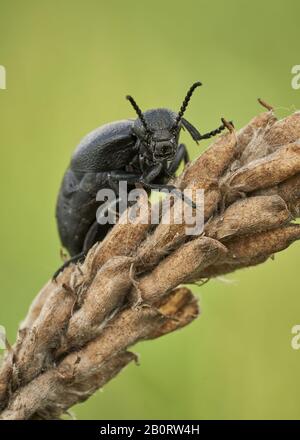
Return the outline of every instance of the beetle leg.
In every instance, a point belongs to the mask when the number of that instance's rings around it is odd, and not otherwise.
[[[199,136],[201,137],[197,140],[208,139],[220,133],[225,129],[225,125],[223,124],[217,128],[216,129],[202,135]]]
[[[78,254],[73,256],[57,269],[53,276],[53,280],[56,280],[57,276],[67,267],[72,263],[76,264],[78,262],[82,261],[84,258],[86,253],[83,251]]]
[[[156,177],[158,177],[161,172],[163,168],[163,163],[159,163],[153,167],[147,175],[143,176],[140,174],[136,174],[131,172],[120,170],[122,171],[111,171],[108,176],[109,182],[110,183],[114,184],[113,182],[117,183],[116,182],[124,180],[125,181],[132,184],[138,183],[149,182],[153,181]]]
[[[163,168],[163,164],[162,162],[158,162],[148,173],[149,174],[144,175],[139,179],[141,179],[141,183],[146,182],[150,183],[151,182],[152,182],[158,177],[161,172]]]
[[[183,159],[184,163],[184,165],[187,165],[190,161],[190,159],[188,151],[185,144],[179,144],[183,146],[182,147],[184,151]]]
[[[125,181],[130,184],[134,184],[140,181],[141,175],[136,174],[121,170],[123,171],[113,171],[109,173],[108,177],[108,181],[110,186],[112,190],[114,190],[117,195],[119,194],[119,182],[121,181]]]
[[[85,237],[83,245],[82,252],[73,256],[68,260],[54,273],[53,277],[54,281],[60,273],[67,267],[72,263],[75,264],[83,261],[86,255],[89,250],[97,241],[101,241],[107,233],[107,229],[111,229],[109,228],[113,226],[108,224],[108,228],[103,231],[103,226],[107,226],[102,224],[99,230],[99,224],[97,220],[95,220],[90,227]],[[113,206],[109,205],[106,210],[110,210]],[[102,232],[102,236],[99,236],[99,231]]]
[[[99,225],[99,214],[94,222],[90,227],[85,237],[83,245],[83,252],[86,254],[97,241],[101,241],[107,234],[107,228],[108,230],[114,225],[108,223]],[[105,212],[111,212],[117,216],[120,215],[119,214],[116,208],[117,205],[120,200],[118,197],[117,199],[105,206],[102,212],[103,216]],[[102,228],[105,227],[105,230]]]
[[[140,183],[147,189],[158,190],[158,191],[163,190],[167,190],[165,191],[171,192],[177,197],[184,201],[190,206],[196,209],[196,205],[192,200],[187,197],[184,196],[183,192],[178,189],[173,185],[167,184],[159,184],[151,183],[159,174],[162,168],[162,164],[158,164],[158,166],[152,169],[148,175],[144,176],[140,179]],[[182,146],[182,149],[183,153],[180,154],[184,153],[184,149]]]
[[[171,176],[175,174],[175,173],[183,160],[185,165],[189,162],[189,156],[185,144],[180,144],[173,160],[169,166],[167,170],[168,175]]]
[[[109,185],[113,191],[115,191],[116,194],[118,194],[119,190],[118,181],[110,175],[108,177],[108,181]]]
[[[110,177],[115,180],[119,181],[120,180],[125,180],[129,183],[141,183],[146,189],[155,190],[159,191],[164,189],[168,191],[173,191],[174,195],[183,200],[188,204],[194,208],[196,208],[196,204],[191,200],[189,198],[185,197],[183,193],[173,185],[162,184],[158,184],[150,183],[157,177],[158,177],[162,169],[163,165],[159,163],[145,176],[138,175],[124,171],[119,171],[121,172],[115,171],[110,173]]]
[[[109,182],[116,182],[121,181],[123,180],[128,182],[129,183],[136,183],[140,179],[141,175],[125,171],[121,170],[122,171],[111,171],[108,176]]]
[[[189,198],[184,195],[184,193],[173,185],[163,184],[155,184],[146,182],[142,180],[141,182],[143,186],[147,189],[158,190],[156,191],[167,190],[165,191],[171,192],[178,198],[182,200],[190,206],[195,209],[197,209],[197,205]]]
[[[89,249],[95,244],[98,232],[98,227],[99,225],[97,220],[96,219],[89,229],[85,237],[83,245],[83,253],[85,253],[86,254]]]

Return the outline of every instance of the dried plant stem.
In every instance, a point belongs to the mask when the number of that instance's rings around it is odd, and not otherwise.
[[[142,200],[141,215],[133,223],[120,221],[103,240],[91,249],[84,263],[70,266],[54,281],[50,280],[36,297],[20,327],[15,345],[8,349],[0,370],[0,419],[57,419],[74,404],[83,401],[118,374],[122,369],[137,357],[127,350],[138,341],[156,338],[183,327],[195,319],[199,312],[197,302],[190,290],[179,285],[213,277],[264,262],[275,253],[281,251],[300,238],[300,225],[291,223],[300,212],[300,114],[297,112],[280,121],[276,119],[270,106],[260,101],[268,110],[257,116],[237,133],[228,125],[228,132],[219,137],[200,157],[186,167],[182,175],[175,181],[179,188],[204,189],[205,199],[205,228],[201,236],[186,236],[186,225],[175,223],[181,209],[181,201],[175,201],[170,210],[171,224],[165,224],[163,217],[155,229],[150,225],[149,218],[149,200]]]

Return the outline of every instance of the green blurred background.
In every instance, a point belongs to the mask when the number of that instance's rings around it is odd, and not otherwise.
[[[14,340],[17,327],[35,294],[60,263],[59,246],[54,215],[55,200],[62,176],[72,151],[82,136],[105,122],[135,116],[124,96],[131,92],[143,109],[164,106],[177,110],[188,87],[194,80],[201,80],[204,85],[195,95],[185,116],[201,130],[206,132],[219,124],[220,115],[234,120],[239,128],[260,110],[255,98],[260,96],[278,108],[278,115],[283,116],[300,105],[300,91],[291,89],[291,67],[299,63],[299,23],[300,5],[298,1],[187,0],[115,1],[91,0],[79,1],[0,1],[0,63],[7,68],[7,91],[0,90],[1,205],[0,256],[1,280],[0,324],[6,326],[10,342]],[[73,409],[78,419],[126,419],[130,418],[163,419],[299,418],[300,352],[291,349],[291,327],[300,323],[300,298],[296,272],[299,265],[299,243],[287,250],[262,266],[226,277],[230,282],[212,281],[202,288],[193,287],[200,300],[203,315],[188,328],[158,340],[138,345],[134,350],[141,355],[141,367],[130,366],[106,387],[87,402]],[[185,135],[191,153],[194,158],[207,144],[198,147]]]

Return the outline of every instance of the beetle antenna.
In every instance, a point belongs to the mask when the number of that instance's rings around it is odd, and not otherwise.
[[[203,84],[199,81],[193,84],[188,91],[182,104],[179,112],[176,119],[175,123],[175,127],[177,127],[182,117],[185,112],[193,93],[196,88],[202,85]]]
[[[132,96],[128,95],[127,94],[126,99],[129,100],[129,101],[136,112],[144,127],[147,133],[151,132],[150,131],[148,127],[144,116],[143,113]]]

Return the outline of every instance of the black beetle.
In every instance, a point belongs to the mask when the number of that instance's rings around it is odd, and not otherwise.
[[[73,154],[70,165],[64,176],[58,198],[56,212],[58,229],[62,245],[67,249],[71,257],[57,272],[56,275],[71,262],[76,262],[83,258],[87,252],[95,242],[103,239],[112,225],[100,225],[96,219],[96,213],[100,203],[96,201],[96,195],[100,188],[111,188],[117,191],[116,185],[120,180],[124,180],[133,187],[138,183],[143,185],[146,190],[175,189],[166,183],[175,173],[182,161],[186,164],[189,159],[185,144],[179,144],[179,135],[182,128],[186,129],[197,143],[202,139],[207,139],[221,132],[224,128],[224,124],[211,132],[201,135],[198,130],[183,117],[185,110],[194,91],[202,83],[196,82],[190,87],[178,113],[164,108],[149,110],[143,113],[131,96],[126,97],[132,105],[138,116],[136,120],[130,119],[113,122],[100,127],[88,134],[80,143]]]

